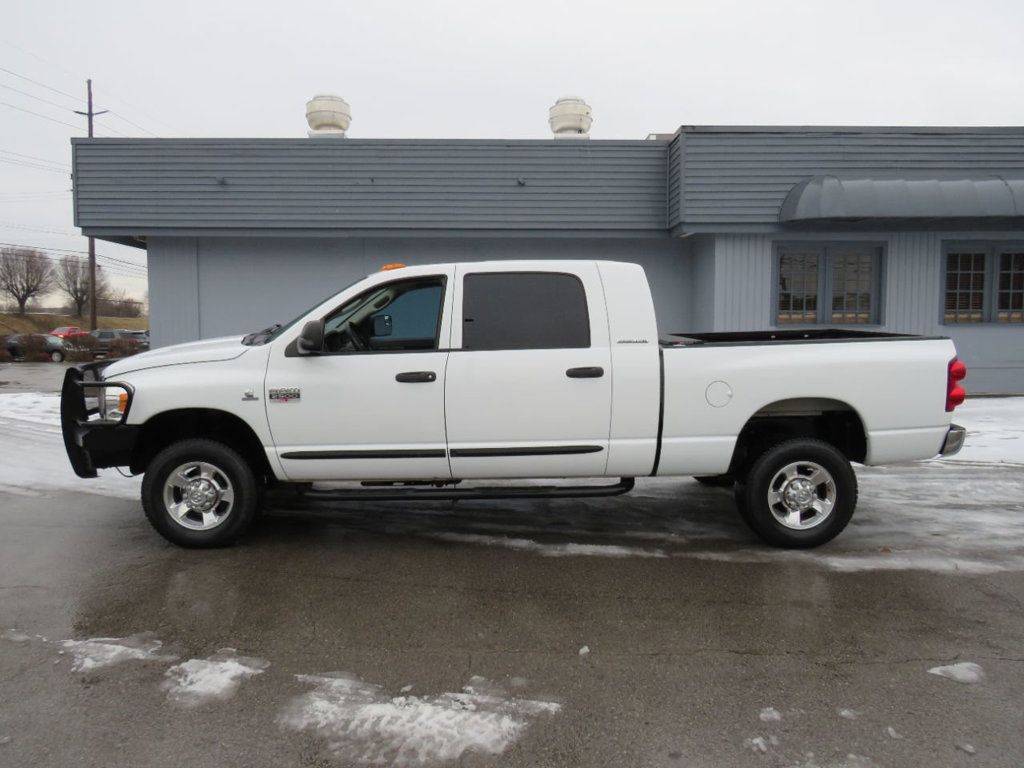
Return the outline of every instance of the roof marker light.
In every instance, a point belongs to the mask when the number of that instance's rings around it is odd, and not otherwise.
[[[404,263],[394,263],[390,264],[386,264],[381,267],[379,271],[388,271],[403,268],[406,266]]]

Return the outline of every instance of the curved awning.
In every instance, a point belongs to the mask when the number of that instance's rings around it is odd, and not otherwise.
[[[785,223],[817,220],[955,218],[1001,218],[1024,217],[1024,179],[1009,179],[998,176],[970,178],[843,178],[832,175],[822,175],[810,178],[796,185],[788,194],[781,207],[779,221]]]

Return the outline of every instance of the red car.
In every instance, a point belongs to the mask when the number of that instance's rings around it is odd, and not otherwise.
[[[50,335],[60,338],[64,338],[68,336],[79,335],[84,333],[80,327],[74,326],[61,326],[50,332]]]

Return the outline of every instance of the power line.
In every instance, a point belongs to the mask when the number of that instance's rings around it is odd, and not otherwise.
[[[86,254],[89,252],[83,250],[22,244],[5,242],[0,242],[0,246],[16,248],[34,249],[39,250],[55,252],[63,252],[73,254]],[[120,259],[103,254],[97,254],[98,257],[143,270],[148,271],[148,266]]]
[[[70,175],[70,169],[62,169],[41,165],[37,163],[28,162],[12,158],[6,158],[0,157],[0,162],[6,163],[22,167],[59,173],[63,175]]]
[[[71,259],[84,264],[88,263],[87,257],[79,256],[56,256],[48,254],[48,249],[32,246],[31,245],[30,249],[37,252],[41,257],[58,264],[65,259]],[[103,265],[99,267],[111,274],[121,277],[139,279],[139,280],[148,279],[147,275],[129,272],[121,269],[115,266]],[[2,254],[3,255],[26,260],[32,257],[30,254],[24,254],[8,251]]]
[[[72,99],[77,103],[82,103],[82,100],[78,97],[50,86],[46,84],[0,66],[0,71],[1,71],[51,91]]]
[[[157,139],[157,134],[134,122],[118,112],[111,110],[110,114],[148,134]]]
[[[0,83],[0,87],[36,100],[46,104],[70,111],[74,111],[71,108],[51,100],[43,98],[24,90],[18,89],[3,83]]]
[[[0,153],[12,155],[23,158],[40,161],[54,165],[58,165],[69,170],[71,169],[67,164],[32,155],[12,151],[4,149],[0,149]]]
[[[33,111],[4,102],[0,101],[0,106],[5,106],[55,123],[70,127],[76,130],[80,130],[80,127]]]

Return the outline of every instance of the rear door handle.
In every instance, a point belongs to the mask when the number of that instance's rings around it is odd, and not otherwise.
[[[427,383],[434,382],[437,377],[435,372],[429,371],[414,371],[412,372],[406,372],[398,373],[395,377],[396,381],[402,383]]]
[[[567,378],[599,378],[604,376],[604,368],[597,366],[592,367],[583,367],[571,368],[566,371]]]

